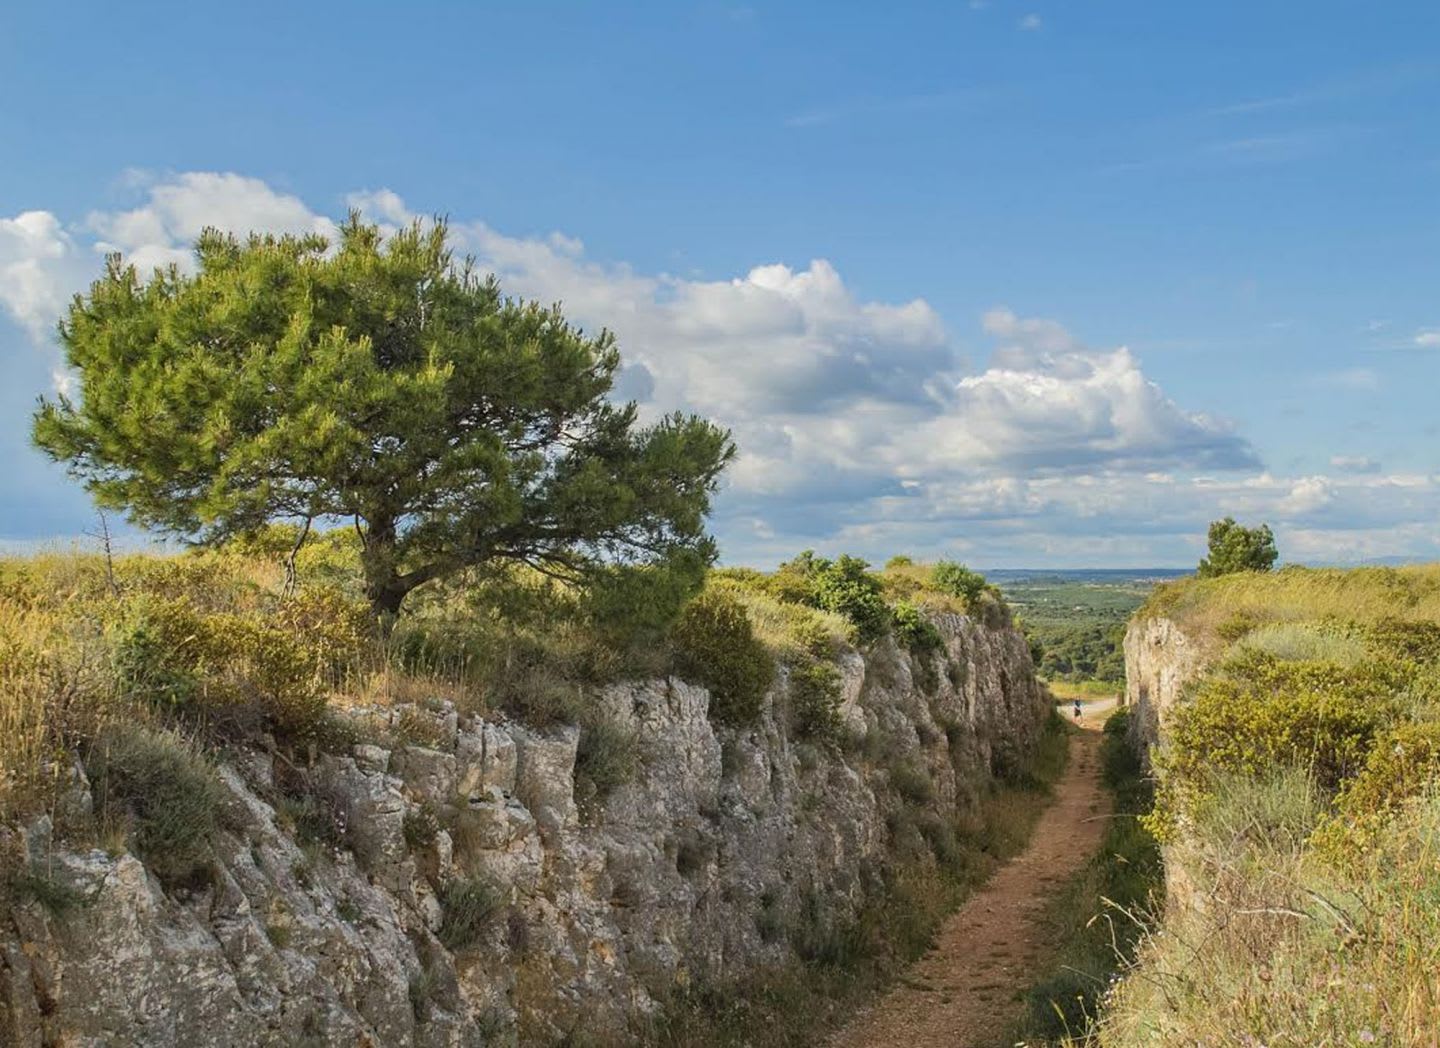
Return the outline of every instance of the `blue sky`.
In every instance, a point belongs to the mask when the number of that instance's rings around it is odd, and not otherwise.
[[[119,248],[143,265],[180,258],[199,227],[324,229],[354,203],[382,223],[444,212],[461,242],[517,292],[564,303],[585,325],[616,329],[630,365],[623,386],[649,410],[698,409],[733,427],[743,452],[715,512],[726,560],[770,563],[798,549],[958,556],[981,565],[1193,564],[1206,521],[1223,513],[1273,522],[1286,560],[1440,557],[1440,120],[1440,4],[1064,2],[930,4],[484,4],[9,5],[0,29],[0,455],[0,540],[25,543],[76,536],[93,525],[85,496],[27,446],[33,400],[65,380],[49,330],[64,301],[97,273],[102,251]]]

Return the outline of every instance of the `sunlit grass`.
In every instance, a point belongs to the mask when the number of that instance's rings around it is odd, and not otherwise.
[[[1364,623],[1391,617],[1410,620],[1440,620],[1440,563],[1393,568],[1315,569],[1291,566],[1276,572],[1244,572],[1207,579],[1191,577],[1161,584],[1138,613],[1137,617],[1163,616],[1176,620],[1195,641],[1213,645],[1222,642],[1227,623],[1242,623],[1253,627],[1269,623],[1316,622],[1329,618]]]

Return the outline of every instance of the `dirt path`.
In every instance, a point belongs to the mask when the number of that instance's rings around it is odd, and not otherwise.
[[[1017,997],[1035,981],[1053,944],[1046,943],[1040,917],[1052,893],[1094,853],[1105,830],[1104,815],[1110,802],[1099,780],[1100,727],[1115,699],[1087,703],[1079,723],[1085,730],[1072,737],[1071,757],[1052,804],[1043,814],[1025,851],[1004,866],[944,925],[933,948],[903,975],[896,986],[831,1040],[831,1048],[991,1048],[1001,1043],[1021,1012]],[[1073,722],[1068,703],[1061,710]]]

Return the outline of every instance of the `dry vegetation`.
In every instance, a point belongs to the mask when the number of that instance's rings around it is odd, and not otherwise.
[[[1440,1026],[1440,712],[1440,566],[1349,571],[1292,569],[1170,584],[1155,595],[1146,611],[1167,614],[1218,652],[1210,671],[1188,689],[1156,761],[1160,792],[1151,825],[1166,842],[1171,901],[1144,939],[1138,963],[1112,993],[1095,1035],[1101,1044],[1433,1045]]]
[[[1136,616],[1140,618],[1163,616],[1173,619],[1195,640],[1221,647],[1260,625],[1272,623],[1319,623],[1327,620],[1367,622],[1389,619],[1440,621],[1440,564],[1393,568],[1323,569],[1288,567],[1276,572],[1241,572],[1204,580],[1190,577],[1159,585]]]

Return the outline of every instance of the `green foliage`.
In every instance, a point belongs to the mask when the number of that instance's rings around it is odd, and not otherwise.
[[[447,882],[440,891],[442,918],[437,938],[451,951],[460,951],[473,947],[492,924],[506,902],[500,889],[488,878],[478,877],[458,877]]]
[[[37,902],[52,918],[63,920],[89,903],[89,897],[79,890],[34,869],[21,869],[4,878],[2,897],[21,903]]]
[[[711,692],[710,714],[721,723],[740,726],[752,724],[759,715],[765,694],[773,681],[775,669],[772,656],[756,637],[745,608],[723,590],[706,591],[687,606],[671,631],[680,675],[705,685]]]
[[[840,716],[841,681],[838,669],[832,663],[816,661],[794,666],[790,675],[789,704],[792,729],[798,738],[811,740],[833,746],[839,744],[843,731],[843,723]]]
[[[116,683],[124,694],[163,707],[182,707],[190,705],[201,694],[201,670],[207,654],[207,631],[201,618],[186,600],[141,597],[129,607],[117,630],[113,660]]]
[[[1278,767],[1303,768],[1323,789],[1332,789],[1359,770],[1387,712],[1390,680],[1386,674],[1325,664],[1283,663],[1255,652],[1234,663],[1226,675],[1206,679],[1195,689],[1191,699],[1175,711],[1162,761],[1163,781],[1156,829],[1163,829],[1166,819],[1210,790],[1215,775],[1224,773],[1258,775]]]
[[[103,820],[128,828],[133,849],[162,881],[171,886],[189,883],[208,866],[211,842],[219,827],[219,811],[225,793],[213,768],[192,744],[172,734],[135,727],[114,727],[95,741],[86,757],[86,770],[92,782],[96,810]]]
[[[880,579],[868,571],[868,564],[862,559],[848,555],[842,555],[834,561],[821,558],[808,559],[808,573],[816,606],[842,615],[854,624],[862,642],[870,642],[885,634],[891,625],[891,614],[884,598]]]
[[[1379,656],[1402,659],[1425,665],[1440,663],[1440,622],[1424,620],[1405,620],[1393,617],[1386,617],[1369,625],[1365,632],[1365,639],[1370,650]]]
[[[933,577],[935,586],[941,590],[963,600],[967,606],[973,606],[979,599],[987,584],[984,576],[957,562],[942,560],[934,566]]]
[[[903,800],[910,804],[917,805],[927,804],[934,799],[934,786],[930,774],[922,765],[911,762],[905,762],[894,765],[889,771],[889,784]]]
[[[1032,660],[1040,677],[1048,681],[1077,683],[1094,680],[1117,684],[1124,681],[1123,637],[1128,619],[1144,601],[1153,584],[1144,576],[1075,576],[1043,574],[1022,576],[1002,582],[1006,601],[1020,612],[1018,624],[1032,646]]]
[[[943,649],[944,645],[943,639],[938,629],[922,611],[913,604],[903,601],[897,603],[893,609],[895,634],[897,639],[914,655],[927,656]]]
[[[589,708],[582,716],[575,766],[576,796],[580,806],[588,811],[601,804],[614,789],[633,780],[640,768],[640,755],[636,734],[615,720]]]
[[[695,417],[670,416],[651,428],[637,429],[635,408],[608,400],[620,359],[610,333],[587,336],[552,309],[504,298],[496,282],[452,258],[445,224],[415,225],[387,237],[352,214],[333,246],[317,235],[233,237],[208,229],[196,244],[198,271],[192,277],[170,267],[145,280],[115,257],[87,294],[76,299],[60,329],[67,363],[78,377],[82,396],[43,402],[33,424],[36,443],[83,480],[102,506],[124,508],[136,523],[214,542],[253,532],[274,520],[354,519],[364,534],[359,555],[370,602],[379,613],[394,613],[413,588],[474,564],[523,561],[574,579],[613,563],[666,564],[677,558],[714,556],[703,523],[719,474],[734,452],[728,434]]]
[[[1345,786],[1339,795],[1336,806],[1338,821],[1370,820],[1391,815],[1408,799],[1419,794],[1440,779],[1440,721],[1402,723],[1379,737],[1369,753],[1364,766]]]
[[[1209,524],[1207,536],[1208,555],[1200,562],[1197,573],[1202,579],[1246,571],[1270,571],[1278,557],[1272,530],[1264,524],[1254,528],[1243,527],[1230,517]]]
[[[427,802],[415,808],[407,808],[402,821],[402,833],[408,847],[413,850],[422,850],[429,847],[434,843],[441,828],[439,820],[434,807]]]

